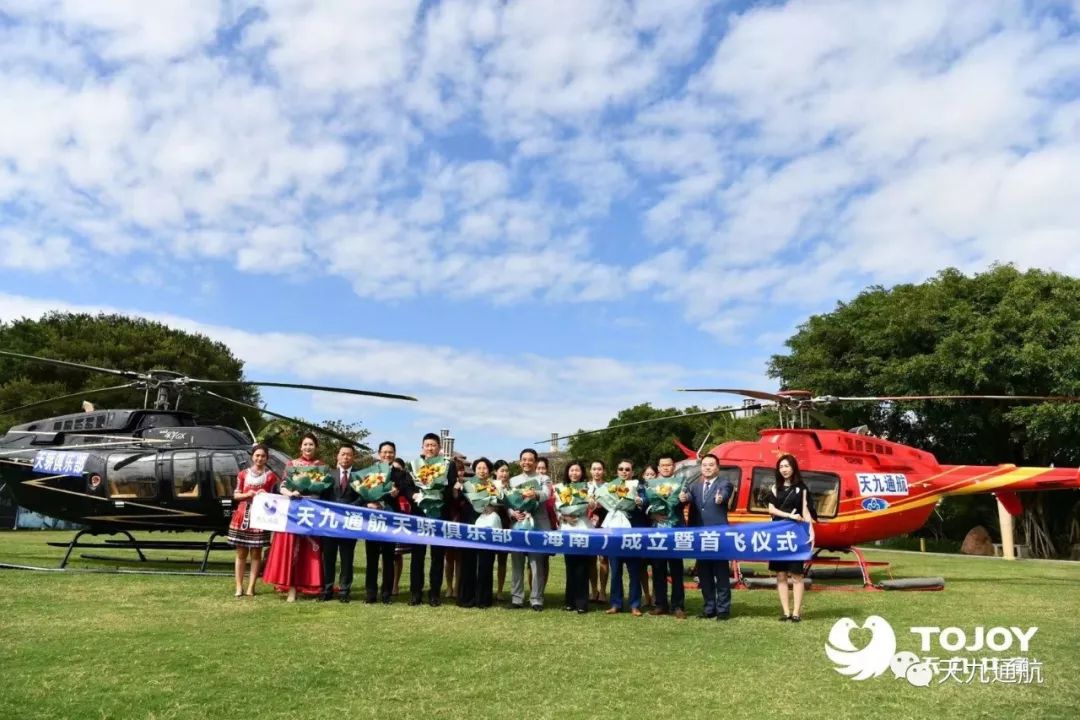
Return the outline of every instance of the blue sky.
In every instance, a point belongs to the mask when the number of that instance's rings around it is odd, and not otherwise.
[[[338,384],[416,394],[414,407],[287,391],[264,394],[278,412],[359,421],[409,452],[425,431],[449,426],[466,454],[508,455],[549,433],[599,425],[633,403],[690,404],[671,389],[701,383],[773,388],[764,364],[800,322],[873,284],[921,281],[948,265],[975,272],[997,261],[1080,274],[1080,86],[1080,2],[830,0],[817,2],[322,2],[118,1],[4,2],[0,19],[0,319],[39,315],[49,309],[106,310],[149,316],[223,340],[246,362],[249,378]]]

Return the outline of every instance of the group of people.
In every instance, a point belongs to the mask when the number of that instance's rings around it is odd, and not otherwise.
[[[622,459],[615,471],[634,499],[634,510],[604,509],[593,493],[611,480],[603,461],[568,463],[559,482],[551,481],[547,460],[530,447],[519,454],[520,473],[511,477],[509,463],[480,457],[472,463],[472,478],[499,489],[490,502],[478,507],[466,497],[466,470],[462,461],[442,457],[440,436],[430,433],[423,437],[421,456],[410,465],[398,457],[394,442],[380,443],[375,462],[388,469],[389,493],[379,502],[364,502],[351,480],[357,450],[348,443],[339,447],[330,485],[313,495],[290,489],[268,467],[269,451],[262,444],[253,447],[250,466],[239,473],[234,498],[236,504],[227,539],[237,548],[235,568],[236,596],[254,595],[258,575],[294,602],[299,594],[350,602],[356,540],[267,532],[250,526],[250,500],[259,492],[277,492],[290,497],[307,497],[494,528],[592,530],[597,528],[671,526],[702,527],[728,524],[727,503],[736,488],[720,475],[721,461],[713,454],[700,459],[700,477],[682,487],[677,512],[670,517],[650,513],[644,498],[645,480],[635,480],[633,463]],[[509,609],[543,610],[551,556],[547,554],[448,548],[437,545],[403,545],[366,539],[365,603],[391,603],[398,590],[404,555],[410,554],[409,605],[420,605],[426,599],[431,606],[441,605],[443,581],[459,606],[485,608],[502,598],[508,554],[511,574]],[[586,614],[591,602],[606,605],[607,615],[626,611],[639,617],[650,604],[649,614],[686,618],[684,565],[681,559],[608,558],[566,554],[563,609]],[[767,502],[773,520],[796,520],[810,524],[812,538],[813,503],[793,455],[782,455],[776,465],[776,483]],[[729,561],[696,559],[696,573],[705,604],[698,617],[725,620],[732,616]],[[769,566],[776,574],[783,621],[800,622],[803,597],[803,561],[772,561]],[[554,500],[565,488],[587,481],[589,496],[587,514],[561,514]],[[445,483],[439,497],[425,499],[416,479],[430,464],[444,469]],[[302,438],[299,457],[289,461],[286,469],[320,465],[317,438],[309,433]],[[531,512],[509,508],[501,499],[527,483],[534,489],[537,502]],[[642,477],[674,478],[675,461],[663,456]],[[269,544],[270,549],[262,569],[262,552]],[[624,595],[623,574],[628,578],[628,593]],[[789,603],[788,578],[794,595]]]

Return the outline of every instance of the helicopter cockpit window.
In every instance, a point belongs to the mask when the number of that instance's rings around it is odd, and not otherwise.
[[[232,498],[237,482],[237,476],[240,469],[236,458],[233,454],[225,453],[213,453],[212,462],[213,484],[215,496],[221,498]]]
[[[107,466],[106,475],[108,494],[111,499],[148,499],[157,497],[156,457],[152,456],[134,458],[131,452],[110,454]]]
[[[802,477],[809,490],[811,498],[814,502],[818,518],[831,518],[836,516],[839,497],[839,477],[833,474],[809,471],[801,471]],[[771,468],[755,468],[753,472],[751,490],[748,508],[750,512],[768,513],[767,500],[775,483],[775,470]]]
[[[172,463],[173,492],[175,498],[199,498],[199,488],[197,468],[197,453],[193,451],[180,451],[173,454]]]

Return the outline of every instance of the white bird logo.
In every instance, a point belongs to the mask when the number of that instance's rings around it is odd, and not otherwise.
[[[853,646],[850,639],[850,631],[859,627],[851,618],[842,618],[835,623],[830,632],[825,648],[827,656],[836,666],[836,671],[855,680],[863,680],[879,676],[888,669],[896,651],[896,639],[892,626],[883,618],[877,615],[868,617],[861,627],[870,630],[872,634],[869,643],[859,651]]]

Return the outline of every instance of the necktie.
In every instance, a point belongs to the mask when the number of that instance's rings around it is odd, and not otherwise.
[[[340,471],[340,488],[341,492],[345,491],[347,483],[347,472],[343,467]]]
[[[708,495],[711,485],[712,480],[706,480],[704,484],[703,493],[703,504],[707,502]]]

